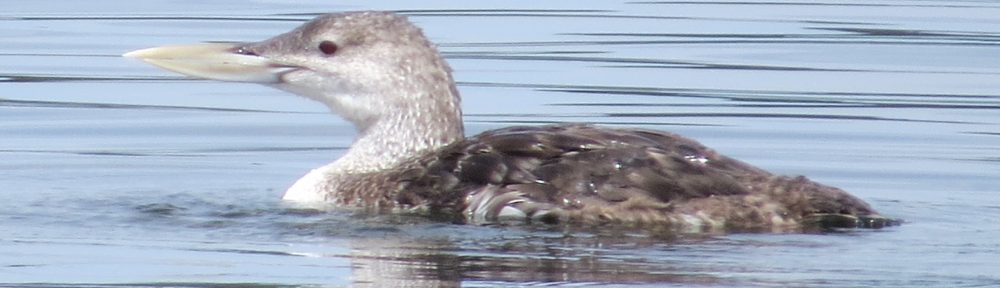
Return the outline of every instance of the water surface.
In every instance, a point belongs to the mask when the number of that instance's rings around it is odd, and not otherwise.
[[[977,287],[999,285],[1000,209],[1000,4],[976,1],[717,1],[432,3],[293,1],[146,1],[129,5],[113,1],[29,1],[5,4],[0,19],[0,199],[0,287],[219,287],[228,284],[264,287],[361,286],[620,286],[909,287],[918,286]],[[321,13],[365,9],[395,10],[410,16],[437,43],[453,67],[461,89],[468,133],[517,124],[585,122],[669,130],[691,137],[734,157],[779,173],[800,175],[853,192],[884,214],[908,221],[903,227],[818,234],[651,235],[613,229],[584,231],[531,227],[449,225],[407,215],[364,216],[291,205],[278,200],[286,187],[301,175],[340,156],[353,138],[354,129],[316,104],[266,87],[185,79],[119,56],[125,51],[159,45],[207,41],[255,41],[283,32]]]

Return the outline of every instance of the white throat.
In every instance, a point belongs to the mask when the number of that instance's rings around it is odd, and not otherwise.
[[[394,167],[406,160],[428,150],[439,148],[464,138],[460,107],[454,86],[448,85],[446,89],[431,89],[412,91],[401,99],[417,99],[403,103],[387,103],[379,107],[351,107],[355,109],[371,109],[363,114],[376,116],[360,118],[344,117],[353,122],[358,131],[358,136],[344,155],[332,163],[313,169],[288,188],[282,199],[299,202],[312,202],[329,201],[337,191],[339,181],[351,181],[351,175],[380,172]],[[335,112],[346,113],[343,103],[326,103]]]

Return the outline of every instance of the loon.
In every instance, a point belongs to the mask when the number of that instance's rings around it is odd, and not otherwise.
[[[465,138],[459,96],[449,65],[420,29],[403,16],[388,12],[364,11],[322,15],[286,33],[255,43],[210,43],[149,48],[123,54],[165,69],[197,78],[264,84],[320,102],[356,127],[357,137],[342,158],[309,172],[291,186],[282,198],[289,201],[331,203],[338,207],[352,207],[382,211],[422,211],[464,223],[491,223],[499,221],[593,225],[623,224],[689,231],[791,231],[812,228],[879,228],[899,223],[876,212],[865,202],[840,189],[816,183],[804,177],[779,176],[725,156],[693,140],[668,132],[631,128],[607,128],[584,124],[563,124],[512,127],[489,131]]]

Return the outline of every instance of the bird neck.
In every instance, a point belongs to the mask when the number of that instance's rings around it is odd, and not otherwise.
[[[414,96],[400,97],[406,99],[413,99],[407,103],[387,104],[374,120],[354,123],[358,130],[358,135],[348,151],[334,163],[340,172],[349,174],[375,172],[392,168],[401,162],[428,150],[440,148],[464,138],[464,134],[460,107],[457,92],[453,87],[444,91],[436,91]],[[441,93],[436,95],[431,93]]]

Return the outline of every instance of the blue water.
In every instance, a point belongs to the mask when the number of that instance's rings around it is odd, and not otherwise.
[[[5,3],[0,11],[0,219],[0,287],[218,287],[225,284],[264,287],[369,286],[450,287],[567,286],[850,287],[980,287],[1000,285],[1000,179],[1000,3],[977,1],[714,1],[610,2],[598,1],[418,2],[240,1],[21,1]],[[404,215],[369,217],[281,203],[283,190],[306,171],[336,159],[350,143],[354,129],[318,104],[267,87],[186,79],[119,56],[126,51],[160,45],[209,41],[255,41],[283,32],[320,13],[364,9],[399,10],[423,28],[450,61],[461,89],[468,133],[517,124],[585,122],[670,130],[696,139],[728,155],[779,173],[800,175],[853,192],[886,215],[907,220],[901,227],[823,234],[689,235],[670,239],[614,229],[591,231],[449,225]]]

